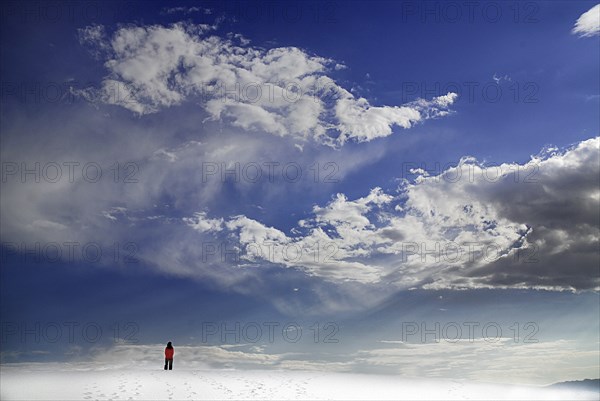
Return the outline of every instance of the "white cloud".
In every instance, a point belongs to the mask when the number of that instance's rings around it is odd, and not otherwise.
[[[443,339],[438,342],[424,343],[407,343],[396,340],[388,340],[380,341],[386,346],[357,352],[355,359],[358,363],[414,377],[441,377],[471,380],[481,382],[487,382],[523,384],[548,384],[562,380],[566,377],[574,378],[584,378],[597,372],[597,352],[592,345],[583,350],[576,342],[564,340],[544,341],[533,343],[518,342],[511,338],[502,338],[492,341],[488,339],[475,338],[449,341]]]
[[[178,7],[164,8],[162,12],[160,13],[165,14],[176,14],[181,13],[185,15],[194,13],[211,14],[212,14],[212,9],[193,6],[195,7]]]
[[[500,75],[499,77],[496,73],[494,73],[492,79],[497,83],[495,84],[500,84],[501,81],[505,81],[510,82],[512,81],[512,78],[506,74],[504,76]]]
[[[366,348],[356,351],[309,352],[305,349],[300,352],[272,352],[271,346],[261,344],[175,345],[175,358],[177,369],[188,370],[230,369],[247,371],[251,369],[276,370],[296,370],[340,372],[365,372],[396,375],[399,380],[403,378],[437,379],[444,378],[472,382],[546,385],[568,379],[580,379],[592,376],[597,372],[597,343],[583,348],[573,341],[559,339],[534,343],[515,342],[513,338],[500,338],[494,341],[475,338],[459,340],[422,343],[409,343],[397,340],[383,340],[371,348]],[[63,365],[79,371],[114,369],[146,371],[160,365],[164,344],[117,344],[110,347],[97,347],[88,351],[75,353],[73,360]],[[59,371],[62,367],[51,364],[16,364],[8,363],[2,367],[12,369],[27,366],[33,371],[56,367]],[[3,352],[1,356],[5,363],[23,356],[15,352]]]
[[[439,174],[413,169],[413,173],[422,174],[412,182],[403,183],[396,193],[377,189],[355,199],[341,193],[299,215],[297,226],[287,230],[261,220],[262,210],[252,216],[219,214],[223,185],[219,174],[204,182],[202,172],[203,162],[244,163],[273,160],[298,161],[303,167],[334,160],[339,166],[340,178],[377,156],[378,143],[335,150],[306,143],[301,153],[283,140],[225,132],[218,136],[185,141],[180,145],[168,146],[175,134],[186,130],[185,123],[170,131],[171,121],[149,127],[112,118],[109,131],[96,111],[82,106],[74,119],[41,117],[37,126],[27,120],[19,126],[8,125],[2,160],[23,160],[31,168],[33,161],[62,163],[73,159],[82,163],[105,160],[103,181],[93,184],[84,181],[78,169],[75,182],[69,183],[65,169],[63,179],[56,183],[11,180],[3,184],[1,195],[3,241],[26,244],[91,240],[109,248],[115,241],[139,243],[137,258],[161,272],[206,280],[225,286],[239,285],[260,276],[262,270],[251,266],[294,269],[285,274],[297,274],[318,283],[318,278],[369,297],[370,286],[397,288],[506,288],[591,289],[599,286],[595,267],[597,263],[598,221],[598,138],[587,140],[564,152],[550,148],[526,164],[509,163],[486,167],[469,158]],[[246,191],[259,191],[261,200],[269,199],[314,194],[315,186],[310,173],[306,182],[280,186],[266,181],[262,184],[234,183],[236,196],[246,197]],[[203,244],[210,241],[239,246],[240,263],[221,263],[216,254],[210,264],[203,260]],[[114,183],[112,165],[115,161],[136,161],[139,168],[137,184]],[[492,259],[478,252],[449,263],[440,252],[458,246],[469,252],[469,243],[476,243],[478,249],[490,244]],[[320,293],[329,304],[347,308],[352,304],[328,288]],[[57,132],[50,147],[42,141],[17,135],[21,132]],[[65,155],[62,143],[72,143]],[[272,245],[256,248],[262,241]],[[514,170],[521,171],[515,183]]]
[[[60,223],[55,222],[46,220],[36,220],[31,224],[30,228],[34,230],[64,230],[68,229],[68,227]]]
[[[225,226],[242,247],[243,259],[268,262],[301,269],[307,273],[337,282],[351,280],[367,284],[392,283],[399,288],[508,288],[595,289],[600,287],[596,271],[598,256],[596,250],[600,235],[597,224],[600,198],[596,177],[600,174],[598,149],[600,137],[582,142],[563,153],[555,151],[545,156],[535,156],[526,164],[507,163],[497,166],[484,166],[469,157],[438,175],[421,176],[412,183],[405,182],[397,195],[387,194],[377,187],[366,197],[350,200],[343,194],[338,194],[325,206],[314,206],[311,217],[299,221],[291,236],[244,216],[237,216],[225,222]]]
[[[87,46],[91,52],[96,58],[100,58],[102,54],[109,50],[109,44],[107,40],[106,32],[104,26],[95,24],[88,26],[79,30],[79,39],[81,44]]]
[[[238,236],[241,244],[255,244],[253,243],[263,244],[271,242],[276,242],[280,244],[285,244],[288,240],[287,236],[279,230],[271,227],[268,227],[254,220],[250,219],[245,216],[236,216],[225,223],[226,227],[233,232],[239,230]]]
[[[573,34],[577,34],[581,37],[588,37],[595,36],[600,34],[600,4],[597,4],[589,10],[584,13],[578,18],[572,31]]]
[[[2,160],[23,162],[31,170],[36,162],[42,166],[57,162],[62,168],[62,178],[55,183],[48,182],[42,177],[38,183],[31,176],[23,183],[19,174],[9,177],[0,190],[2,221],[0,228],[3,241],[18,246],[23,243],[31,250],[39,243],[94,242],[104,250],[112,247],[116,241],[123,245],[133,241],[138,247],[137,258],[160,272],[207,280],[215,285],[228,285],[246,280],[257,273],[250,269],[215,268],[216,261],[203,262],[202,243],[214,240],[211,235],[219,226],[222,217],[205,214],[194,215],[195,211],[217,210],[226,198],[224,187],[241,197],[254,199],[264,208],[290,196],[312,196],[324,187],[315,185],[309,166],[333,163],[338,168],[335,178],[340,180],[360,167],[375,162],[383,153],[383,144],[373,144],[360,149],[348,147],[338,151],[315,144],[303,143],[305,152],[299,152],[284,139],[239,134],[226,128],[217,135],[202,135],[216,125],[202,126],[202,117],[155,119],[149,125],[123,112],[107,117],[84,104],[75,104],[72,109],[50,114],[39,113],[35,118],[12,119],[6,123],[3,133]],[[230,170],[235,163],[245,165],[264,162],[280,163],[273,182],[268,180],[266,167],[261,182],[251,183],[244,179],[225,183],[219,172],[203,180],[203,165],[207,162]],[[302,180],[292,183],[284,182],[281,172],[282,165],[294,161],[303,168]],[[82,167],[89,162],[99,162],[103,171],[102,179],[95,184],[82,179]],[[72,183],[64,163],[77,162]],[[95,265],[99,268],[115,266],[110,257]],[[132,183],[122,182],[129,173],[137,181]],[[115,182],[116,162],[120,163],[119,178]],[[23,137],[25,131],[34,135]]]
[[[221,231],[223,228],[223,219],[208,219],[205,212],[196,212],[192,218],[183,218],[183,221],[195,230],[200,232],[215,231]]]
[[[331,60],[313,55],[294,47],[284,47],[265,50],[248,46],[250,41],[239,35],[230,35],[230,39],[206,35],[213,27],[179,23],[168,27],[157,25],[119,28],[108,40],[104,28],[97,25],[80,30],[81,42],[89,46],[94,54],[104,54],[106,68],[111,72],[102,82],[101,88],[84,90],[77,92],[90,100],[121,106],[141,115],[158,112],[162,109],[178,105],[189,99],[201,99],[210,119],[228,121],[234,126],[249,131],[265,132],[280,136],[290,136],[300,140],[312,139],[331,146],[340,146],[349,140],[361,142],[391,135],[394,127],[408,128],[423,120],[446,115],[457,95],[449,93],[430,100],[421,100],[401,106],[373,106],[365,98],[357,98],[325,74],[340,69],[340,65]]]

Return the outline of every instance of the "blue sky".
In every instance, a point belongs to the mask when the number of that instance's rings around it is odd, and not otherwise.
[[[2,320],[2,363],[67,360],[103,360],[119,351],[151,359],[147,346],[167,342],[195,347],[209,366],[342,370],[539,384],[598,377],[598,303],[599,175],[598,146],[600,86],[599,6],[590,1],[481,2],[473,10],[460,3],[404,2],[198,3],[94,3],[96,12],[81,5],[59,5],[51,9],[41,3],[6,3],[2,16],[2,226],[1,304]],[[278,324],[274,342],[262,337],[255,343],[218,334],[202,338],[212,324],[233,326]],[[281,328],[293,321],[304,329],[298,343],[282,336]],[[103,327],[96,341],[77,328],[71,340],[65,327]],[[453,337],[454,323],[463,329],[458,341]],[[490,363],[472,366],[483,354]],[[472,338],[464,330],[475,327]]]

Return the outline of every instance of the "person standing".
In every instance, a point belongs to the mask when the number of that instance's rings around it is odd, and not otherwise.
[[[167,365],[169,370],[172,370],[173,363],[174,349],[171,342],[168,342],[166,347],[165,350],[165,361],[164,370],[167,370]]]

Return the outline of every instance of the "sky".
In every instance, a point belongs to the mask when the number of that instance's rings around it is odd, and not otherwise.
[[[171,340],[187,365],[219,368],[308,369],[451,378],[508,383],[542,384],[599,377],[600,99],[600,5],[593,1],[463,2],[416,1],[322,2],[91,2],[3,2],[1,31],[1,136],[1,363],[84,362],[102,366],[126,361],[161,364],[162,346]]]

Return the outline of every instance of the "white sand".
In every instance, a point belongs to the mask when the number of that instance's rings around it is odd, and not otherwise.
[[[395,400],[409,399],[434,400],[463,400],[467,399],[524,400],[598,399],[598,393],[561,391],[535,387],[469,383],[455,380],[417,380],[392,376],[342,373],[256,370],[252,371],[182,369],[170,371],[143,369],[138,370],[118,368],[111,370],[86,369],[80,367],[42,364],[38,365],[2,365],[0,375],[0,397],[3,401],[14,400],[183,400],[318,399],[333,399],[366,400],[370,399]]]

